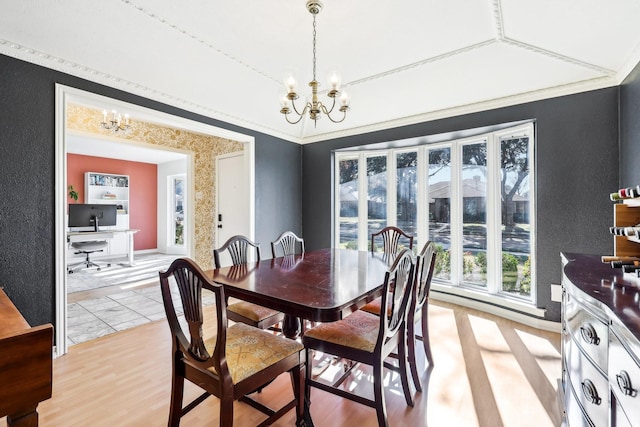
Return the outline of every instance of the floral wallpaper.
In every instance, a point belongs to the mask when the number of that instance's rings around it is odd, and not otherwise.
[[[169,128],[150,123],[140,122],[131,117],[131,130],[125,135],[113,134],[109,131],[101,128],[99,124],[103,118],[103,112],[83,106],[70,103],[67,107],[67,129],[84,133],[92,133],[111,137],[115,135],[118,139],[136,141],[193,152],[194,163],[195,215],[195,250],[194,259],[205,270],[213,267],[213,251],[215,243],[216,182],[215,157],[222,154],[241,151],[245,148],[242,143],[227,139],[194,133],[178,129]]]

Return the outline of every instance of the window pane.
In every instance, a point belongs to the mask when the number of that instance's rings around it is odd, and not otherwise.
[[[358,159],[350,159],[348,160],[343,160],[339,162],[339,204],[340,208],[339,219],[339,247],[357,249],[358,213]]]
[[[529,137],[516,138],[511,137],[501,139],[501,168],[500,172],[501,184],[502,252],[502,291],[524,296],[529,296],[531,292],[530,261],[530,196],[529,173]]]
[[[435,269],[433,277],[445,280],[450,280],[451,265],[450,261],[451,221],[451,156],[451,148],[429,150],[428,155],[429,160],[428,169],[428,187],[427,191],[429,208],[429,239],[435,243],[437,255]]]
[[[368,236],[384,228],[387,224],[387,155],[367,157],[367,175],[368,225]]]
[[[174,245],[184,245],[184,197],[183,193],[184,187],[184,178],[175,178],[173,188],[173,201],[174,239]]]
[[[487,160],[487,149],[486,142],[471,144],[462,146],[462,175],[461,179],[462,187],[463,255],[463,281],[472,285],[486,286],[487,256],[486,247],[486,226]]]
[[[416,203],[417,195],[417,178],[416,174],[417,170],[417,152],[407,152],[397,154],[396,161],[396,171],[397,179],[396,183],[397,201],[396,206],[397,210],[396,221],[397,227],[406,233],[414,237],[414,248],[418,248],[417,235],[417,207]],[[399,248],[408,247],[408,242],[400,241]]]

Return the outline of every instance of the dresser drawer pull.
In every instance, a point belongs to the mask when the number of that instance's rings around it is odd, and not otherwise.
[[[580,330],[583,340],[589,344],[599,345],[600,340],[595,329],[591,324],[587,323],[580,327]]]
[[[593,382],[586,378],[581,384],[583,393],[589,402],[596,405],[600,405],[602,399],[598,395],[597,390]]]
[[[637,390],[633,389],[631,382],[630,376],[626,371],[622,370],[619,374],[616,374],[617,383],[621,391],[627,396],[635,397],[637,394]]]

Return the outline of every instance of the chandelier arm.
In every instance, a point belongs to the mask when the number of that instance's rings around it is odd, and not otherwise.
[[[288,123],[292,124],[296,124],[300,122],[304,116],[305,115],[299,115],[297,120],[295,121],[293,121],[289,120],[289,114],[285,114],[285,118]]]
[[[291,100],[291,104],[296,114],[300,115],[304,115],[307,111],[310,105],[309,104],[309,103],[306,104],[304,110],[303,108],[302,112],[298,111],[297,106],[296,108],[295,100]]]
[[[343,111],[343,117],[339,120],[334,120],[328,113],[327,116],[331,122],[332,121],[334,123],[339,123],[343,121],[346,117],[346,111],[347,110]]]
[[[339,120],[335,120],[332,116],[331,118],[331,113],[333,110],[335,106],[335,99],[334,97],[333,104],[330,110],[326,110],[328,109],[321,103],[319,103],[319,106],[322,111],[329,119],[331,121],[334,123],[339,123],[343,121],[346,117],[346,109],[342,110],[343,112],[343,117]]]

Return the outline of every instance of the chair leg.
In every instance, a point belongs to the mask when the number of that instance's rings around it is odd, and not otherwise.
[[[422,388],[420,378],[418,371],[416,360],[416,344],[415,323],[408,325],[407,343],[408,345],[408,358],[411,374],[415,387],[417,391],[422,392]]]
[[[306,348],[305,351],[306,355],[305,368],[306,372],[304,384],[304,399],[309,406],[311,402],[310,399],[310,391],[311,387],[308,381],[312,378],[313,360],[313,350]]]
[[[172,375],[171,397],[169,418],[168,425],[170,427],[179,427],[182,413],[182,407],[184,387],[184,375],[177,369],[175,361],[174,363]]]
[[[422,341],[427,361],[429,365],[433,365],[433,359],[431,350],[430,345],[428,323],[428,299],[424,305],[422,309],[421,323],[422,333]]]
[[[407,343],[407,338],[413,341],[412,335],[408,335],[407,331],[401,331],[401,336],[403,337],[399,344],[398,354],[399,372],[401,379],[402,386],[406,402],[408,406],[413,407],[414,405],[409,377],[409,365],[415,366],[414,362],[408,364]],[[411,345],[411,341],[409,341],[409,346]],[[414,382],[415,378],[413,378]]]
[[[220,427],[233,427],[233,397],[228,395],[224,395],[220,400]]]
[[[376,403],[376,411],[379,427],[389,427],[386,412],[386,408],[384,392],[383,377],[383,366],[384,364],[383,360],[380,360],[375,363],[373,367],[374,384],[374,399]]]
[[[293,390],[296,401],[296,425],[304,425],[305,399],[305,370],[301,369],[300,364],[290,371]]]

